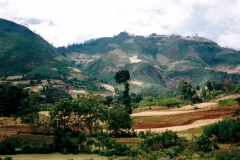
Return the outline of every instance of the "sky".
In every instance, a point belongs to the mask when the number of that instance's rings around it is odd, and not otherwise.
[[[156,33],[160,35],[169,35],[176,34],[184,36],[195,36],[196,32],[201,37],[207,38],[216,42],[223,47],[229,47],[240,50],[240,0],[0,0],[0,18],[6,19],[28,27],[30,29],[41,36],[56,47],[65,46],[75,43],[81,43],[91,39],[103,37],[112,37],[124,31],[130,34],[147,36],[152,33]]]

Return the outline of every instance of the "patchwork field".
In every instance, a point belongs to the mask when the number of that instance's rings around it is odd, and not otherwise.
[[[231,117],[232,113],[237,109],[233,108],[216,108],[218,107],[210,109],[205,109],[187,110],[177,111],[170,109],[161,109],[161,111],[146,111],[138,113],[134,113],[131,117],[132,117],[133,124],[133,128],[137,131],[142,131],[150,129],[153,131],[160,132],[167,130],[179,131],[188,130],[188,129],[200,127],[214,123],[227,117]]]

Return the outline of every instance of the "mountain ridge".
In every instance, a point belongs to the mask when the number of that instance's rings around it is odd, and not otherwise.
[[[1,62],[0,67],[1,73],[0,71],[0,76],[19,75],[25,75],[25,78],[60,78],[62,74],[67,74],[67,67],[72,65],[69,60],[57,52],[55,48],[52,46],[40,36],[36,34],[30,30],[26,27],[4,19],[0,19],[0,58]],[[61,72],[66,69],[65,73]]]
[[[165,91],[169,89],[176,89],[180,79],[184,79],[190,82],[194,85],[203,85],[208,80],[222,81],[226,80],[230,80],[234,83],[239,83],[240,77],[240,51],[222,47],[215,42],[203,37],[193,36],[184,37],[179,35],[158,35],[154,33],[147,37],[142,36],[132,35],[126,32],[122,32],[113,37],[106,37],[90,40],[80,44],[73,44],[66,47],[61,47],[55,48],[38,35],[23,26],[0,18],[0,77],[12,75],[25,75],[24,77],[28,79],[47,79],[52,78],[61,79],[76,78],[80,72],[76,73],[71,73],[71,68],[78,68],[93,79],[112,85],[118,89],[122,89],[113,79],[115,72],[124,69],[129,70],[131,77],[130,82],[132,92],[136,92]]]
[[[99,80],[107,82],[114,85],[114,81],[109,78],[115,72],[122,69],[129,69],[133,81],[138,81],[149,82],[152,84],[158,84],[167,88],[176,88],[179,80],[184,79],[194,83],[194,85],[199,84],[203,85],[208,79],[219,81],[233,77],[235,83],[239,77],[240,55],[239,51],[221,47],[215,42],[203,37],[189,36],[185,37],[178,35],[172,35],[170,36],[153,34],[148,37],[136,36],[131,35],[125,32],[123,32],[113,37],[101,38],[84,43],[79,45],[77,44],[64,48],[65,55],[69,55],[74,52],[77,55],[73,61],[78,61],[76,64],[81,68],[87,71],[87,73],[98,78]],[[89,61],[81,62],[81,54],[90,55],[98,55],[98,57]],[[109,48],[98,52],[96,48],[100,48],[101,40],[103,40],[104,44],[103,48]],[[91,46],[88,51],[84,45]],[[96,76],[99,74],[104,74],[106,78],[102,76]],[[227,74],[233,71],[234,75]],[[61,50],[62,48],[57,48]]]

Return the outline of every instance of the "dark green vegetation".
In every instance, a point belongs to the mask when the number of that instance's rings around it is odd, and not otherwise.
[[[122,70],[118,72],[117,71],[114,77],[117,83],[122,84],[123,82],[124,86],[124,90],[122,96],[122,101],[123,105],[125,105],[127,109],[127,113],[130,114],[132,113],[131,104],[131,97],[129,95],[129,83],[127,82],[130,78],[130,75],[128,70]]]
[[[24,75],[23,79],[34,79],[39,80],[52,78],[61,79],[68,83],[69,77],[74,78],[69,67],[78,67],[89,76],[94,77],[87,80],[89,83],[94,81],[107,83],[121,89],[112,78],[115,72],[121,70],[128,70],[131,75],[131,80],[127,83],[131,84],[131,81],[137,81],[143,82],[142,85],[131,85],[131,91],[144,94],[152,91],[156,94],[160,94],[170,89],[176,89],[180,78],[195,85],[204,85],[204,82],[210,79],[216,82],[221,82],[229,80],[234,84],[239,83],[240,77],[237,70],[235,70],[240,62],[240,52],[235,50],[221,47],[212,41],[202,37],[184,37],[177,35],[170,36],[153,34],[147,37],[130,35],[124,31],[113,37],[106,37],[97,39],[93,39],[80,44],[73,44],[66,47],[55,48],[42,38],[25,27],[6,20],[0,19],[0,76],[4,78],[10,75]],[[90,90],[97,90],[96,85],[91,85]]]
[[[213,99],[216,92],[226,93],[236,92],[238,86],[233,86],[228,91],[229,81],[219,86],[213,81],[207,81],[203,95],[198,86],[194,89],[190,83],[183,80],[179,80],[179,94],[172,92],[166,92],[167,98],[156,101],[156,97],[142,97],[133,93],[129,95],[129,85],[127,82],[130,78],[130,74],[126,69],[115,73],[115,80],[119,83],[124,83],[125,89],[122,94],[122,100],[119,102],[108,97],[104,98],[96,93],[90,93],[72,100],[66,92],[53,88],[47,86],[43,91],[29,94],[22,89],[11,85],[5,87],[0,90],[0,95],[3,100],[14,100],[16,109],[8,113],[21,117],[23,122],[30,126],[32,134],[41,134],[37,136],[45,140],[31,139],[32,136],[26,137],[22,140],[17,136],[12,136],[3,140],[0,144],[0,154],[14,154],[19,153],[30,154],[35,153],[44,154],[56,152],[67,154],[71,153],[75,154],[80,153],[97,153],[104,156],[125,156],[125,159],[156,159],[167,158],[171,159],[180,157],[190,159],[194,156],[206,158],[220,157],[220,158],[239,156],[237,153],[238,149],[230,149],[226,152],[225,150],[217,151],[219,148],[216,142],[239,143],[239,108],[232,114],[236,119],[225,120],[204,128],[204,134],[198,137],[193,136],[192,140],[188,140],[183,137],[179,137],[177,133],[172,131],[166,131],[160,134],[149,131],[136,133],[132,128],[132,123],[129,114],[131,107],[138,107],[138,105],[133,106],[132,103],[141,104],[147,101],[155,102],[168,107],[175,106],[179,107],[184,103],[194,103],[194,96],[198,91],[199,99],[206,101]],[[124,143],[120,143],[116,141],[118,137],[137,137],[139,141],[133,145],[128,145]],[[43,110],[50,110],[50,117],[36,113]],[[7,109],[13,109],[8,105],[3,105],[1,114],[4,114]],[[235,101],[236,107],[239,103],[239,98],[233,100],[229,100],[229,102]],[[103,106],[106,102],[112,106],[110,109]],[[131,99],[126,102],[123,97]]]
[[[0,18],[0,71],[1,69],[0,75],[1,77],[5,76],[14,75],[25,75],[25,78],[30,79],[37,79],[56,78],[61,79],[61,76],[67,76],[69,71],[68,66],[72,66],[72,64],[59,54],[57,53],[56,49],[43,39],[43,38],[29,30],[29,29],[25,27],[9,21]]]
[[[223,143],[230,142],[239,142],[240,138],[239,136],[240,132],[240,121],[235,119],[227,119],[229,120],[224,120],[215,124],[208,126],[204,128],[204,134],[208,136],[209,137],[214,137],[215,140],[219,142],[225,142]]]
[[[205,102],[207,102],[216,98],[217,96],[225,94],[235,94],[239,93],[239,84],[237,85],[233,84],[232,82],[228,80],[220,83],[221,82],[215,83],[217,82],[213,81],[208,80],[201,88],[198,84],[196,87],[193,87],[191,83],[183,80],[182,79],[179,81],[178,88],[178,92],[170,91],[163,93],[165,94],[156,95],[152,94],[144,95],[143,93],[143,99],[137,104],[140,106],[159,106],[176,107],[180,107],[185,105],[194,104]],[[237,99],[229,99],[219,100],[218,105],[221,106],[230,106],[234,107],[240,105],[240,101],[238,97]]]

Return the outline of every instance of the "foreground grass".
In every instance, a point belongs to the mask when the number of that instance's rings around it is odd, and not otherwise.
[[[10,142],[17,148],[21,148],[26,145],[28,144],[33,145],[42,145],[44,143],[52,143],[53,141],[53,136],[40,135],[28,134],[16,134],[14,135],[13,135],[4,139],[5,142]]]
[[[0,158],[8,157],[12,157],[13,160],[106,160],[109,158],[101,156],[100,156],[96,154],[66,154],[68,155],[57,153],[53,153],[55,154],[26,154],[8,155],[0,155]]]
[[[184,137],[188,140],[192,140],[193,138],[193,137],[197,136],[195,137],[199,137],[203,132],[204,127],[198,127],[200,128],[195,128],[182,131],[177,132],[178,136],[180,137]]]

